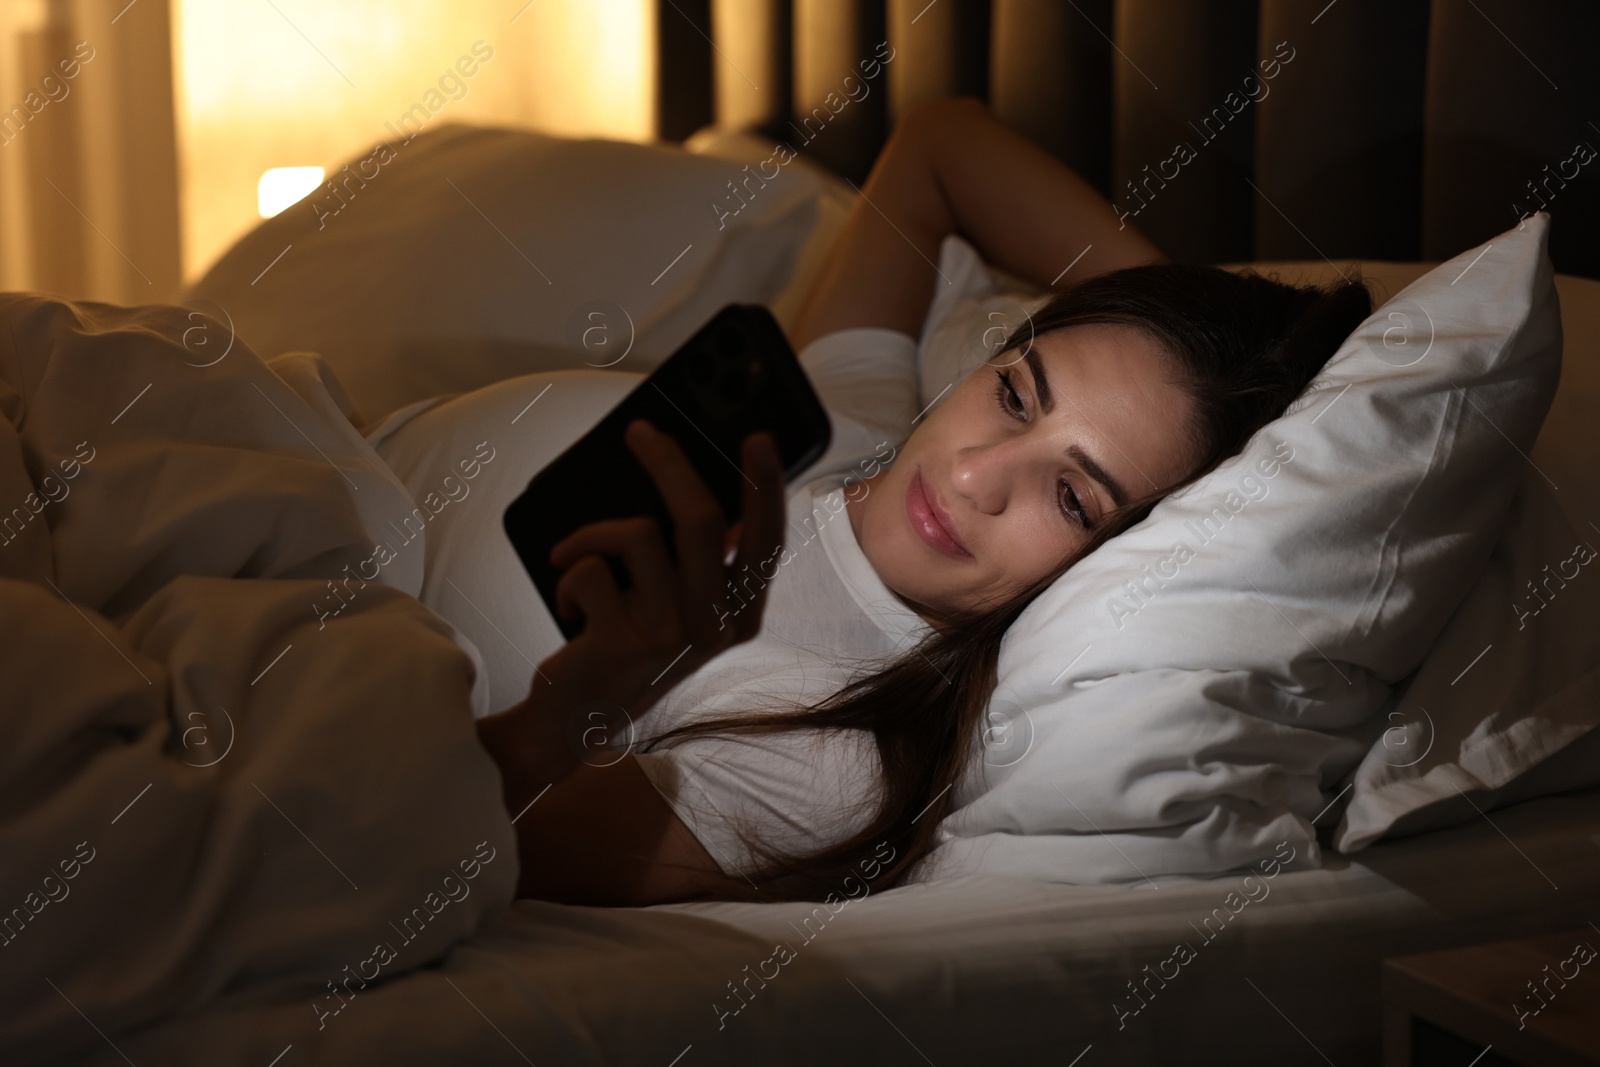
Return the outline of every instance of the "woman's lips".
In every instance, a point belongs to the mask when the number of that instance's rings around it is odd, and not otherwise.
[[[928,545],[943,554],[955,559],[968,560],[973,558],[956,537],[951,520],[937,505],[929,492],[918,469],[915,473],[907,493],[905,504],[907,514],[913,528]]]

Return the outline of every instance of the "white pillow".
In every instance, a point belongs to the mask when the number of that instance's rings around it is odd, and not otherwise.
[[[324,189],[248,233],[194,285],[185,300],[227,322],[263,357],[290,350],[317,350],[331,365],[370,428],[395,409],[431,396],[470,390],[500,379],[546,370],[608,366],[639,373],[652,369],[726,303],[763,302],[782,292],[813,224],[822,187],[810,171],[789,165],[768,181],[737,163],[668,147],[552,137],[524,131],[454,125],[426,132],[391,149],[390,161],[334,171],[347,204]]]
[[[1544,474],[1526,465],[1508,523],[1488,564],[1421,667],[1371,727],[1380,735],[1352,776],[1349,800],[1332,842],[1340,851],[1353,852],[1380,838],[1479,819],[1480,813],[1520,800],[1600,783],[1600,614],[1595,601],[1600,588],[1600,538],[1595,530],[1575,530],[1558,505]]]
[[[1211,474],[1159,504],[1147,520],[1105,545],[1029,606],[1005,638],[986,740],[993,743],[956,791],[957,810],[942,825],[943,843],[918,874],[919,880],[974,870],[1076,882],[1140,880],[1164,873],[1218,871],[1255,862],[1287,844],[1300,867],[1321,862],[1313,825],[1372,740],[1361,728],[1425,656],[1489,557],[1502,525],[1560,371],[1560,322],[1547,251],[1548,217],[1538,216],[1428,273],[1383,306],[1350,337],[1289,411]]]
[[[640,375],[612,370],[568,370],[517,376],[482,388],[401,408],[369,431],[366,438],[429,516],[424,544],[425,567],[416,596],[455,626],[467,649],[483,666],[474,695],[480,715],[502,710],[526,698],[534,666],[565,642],[504,532],[501,517],[535,474],[593,426],[643,380]],[[913,344],[903,335],[877,329],[832,333],[798,353],[801,364],[827,409],[832,429],[830,448],[791,483],[794,490],[822,474],[847,471],[887,439],[897,444],[915,415]]]
[[[483,667],[474,690],[476,716],[502,711],[527,697],[536,666],[565,642],[502,527],[504,511],[526,488],[531,478],[604,417],[643,379],[639,375],[611,370],[567,370],[520,376],[441,400],[407,417],[402,409],[366,438],[429,517],[423,548],[423,572],[417,597],[456,628],[478,653]]]
[[[1374,840],[1478,819],[1482,813],[1524,799],[1600,784],[1600,615],[1587,564],[1578,562],[1600,546],[1600,470],[1593,461],[1600,448],[1600,426],[1593,417],[1600,402],[1600,281],[1557,274],[1565,346],[1561,385],[1524,471],[1509,523],[1487,567],[1414,677],[1372,726],[1379,738],[1352,777],[1348,806],[1333,841],[1343,851],[1355,851]],[[1540,606],[1527,585],[1536,581],[1546,605]]]
[[[1566,588],[1543,569],[1575,558],[1577,545],[1600,546],[1591,519],[1600,515],[1600,425],[1592,418],[1600,401],[1600,281],[1557,273],[1564,351],[1560,386],[1532,450],[1505,528],[1487,566],[1416,673],[1398,686],[1390,703],[1366,725],[1376,740],[1343,789],[1343,820],[1331,839],[1340,851],[1356,851],[1375,840],[1477,820],[1483,813],[1526,799],[1600,785],[1600,677],[1600,617],[1590,596],[1568,597],[1539,609],[1536,623],[1516,611],[1536,608],[1526,584],[1530,579],[1549,580],[1554,594]],[[1360,263],[1365,278],[1380,292],[1395,292],[1437,264],[1367,262]],[[1241,265],[1294,278],[1302,284],[1325,284],[1335,276],[1335,265],[1316,261]]]
[[[1591,417],[1600,394],[1600,282],[1556,274],[1566,354],[1561,383],[1525,470],[1507,522],[1488,565],[1417,671],[1401,683],[1382,711],[1369,719],[1361,738],[1374,738],[1358,768],[1338,792],[1342,820],[1331,840],[1342,851],[1356,851],[1377,839],[1457,824],[1517,801],[1600,784],[1600,677],[1600,621],[1586,599],[1568,597],[1540,614],[1543,621],[1530,631],[1510,608],[1547,563],[1571,558],[1579,542],[1600,547],[1600,529],[1586,530],[1586,515],[1600,515],[1600,472],[1592,458],[1600,449],[1600,428]],[[953,283],[937,289],[918,350],[920,400],[927,405],[993,353],[1005,327],[1021,321],[1048,298],[1035,288],[981,262],[971,248],[954,238],[940,269]],[[1284,277],[1298,284],[1326,284],[1348,267],[1358,267],[1379,300],[1413,282],[1438,264],[1372,262],[1333,264],[1318,261],[1229,265]]]
[[[1028,283],[1011,279],[983,262],[975,248],[954,234],[942,242],[939,276],[919,337],[917,354],[919,399],[929,411],[938,406],[951,389],[997,353],[1011,331],[1022,326],[1050,297]]]

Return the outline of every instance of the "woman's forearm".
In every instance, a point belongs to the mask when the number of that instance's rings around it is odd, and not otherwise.
[[[477,720],[476,727],[480,742],[500,768],[507,807],[512,810],[531,799],[548,786],[558,783],[571,774],[579,762],[566,741],[565,730],[557,712],[560,700],[541,701],[538,688],[544,688],[546,683],[535,680],[536,689],[522,702],[499,713]]]
[[[616,706],[603,683],[579,676],[581,665],[559,653],[543,663],[526,701],[477,722],[478,737],[500,769],[505,808],[515,827],[520,869],[517,895],[570,903],[639,906],[714,894],[726,896],[736,887],[681,820],[631,755],[599,750],[606,733],[627,725],[609,719],[599,725],[588,717],[588,708]]]
[[[564,781],[579,766],[585,745],[594,749],[606,743],[606,723],[574,722],[574,717],[588,709],[620,707],[620,699],[612,687],[625,681],[628,672],[619,668],[602,676],[568,644],[541,663],[526,698],[518,704],[476,722],[479,739],[501,770],[508,809],[515,810],[547,787]]]
[[[943,237],[956,232],[974,244],[986,260],[1043,288],[1067,286],[1089,275],[1163,259],[1157,248],[1117,214],[1110,203],[1071,169],[998,121],[977,100],[951,99],[920,105],[899,122],[884,149],[797,322],[792,339],[797,348],[831,330],[877,325],[917,336],[936,287],[946,284],[936,266]]]
[[[899,123],[883,149],[792,330],[791,341],[798,350],[824,334],[845,328],[882,327],[917,337],[937,280],[936,264],[942,239],[955,223],[908,119]]]
[[[985,260],[1041,287],[1062,286],[1108,270],[1163,260],[1160,250],[1114,210],[1113,205],[1072,169],[993,117],[981,103],[970,99],[940,101],[919,113],[911,130],[949,214],[949,232],[959,233],[979,249]]]

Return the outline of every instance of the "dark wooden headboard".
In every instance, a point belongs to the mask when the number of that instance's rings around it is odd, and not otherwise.
[[[1600,88],[1600,3],[1595,0],[910,0],[661,0],[658,126],[663,137],[678,140],[707,124],[760,129],[859,183],[898,114],[920,100],[951,95],[983,97],[1002,119],[1081,171],[1173,257],[1204,262],[1307,258],[1445,259],[1513,225],[1520,214],[1544,208],[1553,215],[1552,254],[1558,270],[1600,278],[1600,157]],[[861,64],[881,54],[893,57],[867,82]]]

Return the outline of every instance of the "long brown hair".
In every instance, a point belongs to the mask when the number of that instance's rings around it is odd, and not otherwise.
[[[1085,545],[1014,597],[991,608],[951,613],[916,646],[880,668],[859,675],[833,695],[812,707],[736,714],[684,724],[651,738],[650,746],[690,736],[803,729],[871,731],[880,757],[882,786],[876,809],[862,830],[807,855],[784,854],[748,832],[740,833],[758,866],[742,873],[751,887],[750,900],[817,899],[862,876],[863,859],[887,842],[893,853],[870,880],[878,890],[897,884],[936,842],[939,822],[950,812],[956,786],[967,772],[996,681],[1001,640],[1016,617],[1066,570],[1105,541],[1143,520],[1162,497],[1196,480],[1241,449],[1255,432],[1281,414],[1371,310],[1371,295],[1360,280],[1346,280],[1324,289],[1292,286],[1254,274],[1198,265],[1156,264],[1109,272],[1057,294],[1009,337],[994,359],[1049,331],[1090,324],[1123,324],[1147,330],[1175,358],[1181,384],[1195,405],[1190,435],[1197,461],[1184,481],[1120,508],[1100,522]]]

